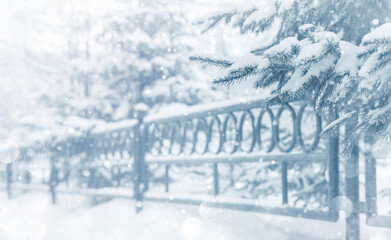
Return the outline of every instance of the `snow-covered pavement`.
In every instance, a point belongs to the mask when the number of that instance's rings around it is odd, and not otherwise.
[[[294,240],[309,239],[343,239],[344,231],[343,221],[332,223],[259,214],[208,208],[201,206],[191,206],[153,203],[146,203],[141,214],[135,215],[134,201],[117,199],[94,207],[88,207],[86,200],[80,197],[68,197],[62,196],[59,204],[55,206],[51,205],[48,195],[43,193],[30,193],[8,200],[4,196],[0,196],[0,240],[129,240],[153,240],[157,239],[166,240],[221,240],[274,239],[279,240],[290,239]],[[387,240],[391,235],[391,230],[370,228],[363,226],[362,231],[363,239]]]

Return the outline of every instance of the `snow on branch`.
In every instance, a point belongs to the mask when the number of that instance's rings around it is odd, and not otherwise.
[[[353,116],[357,114],[356,110],[351,112],[347,113],[335,120],[330,123],[322,130],[321,134],[324,134],[334,129],[340,125],[351,119]]]
[[[273,0],[266,3],[253,3],[253,7],[240,7],[231,11],[227,11],[208,18],[204,23],[207,31],[222,22],[240,30],[241,33],[269,34],[265,31],[271,27],[276,28],[273,32],[274,43],[270,47],[262,48],[255,48],[244,57],[253,57],[257,55],[257,60],[248,64],[243,64],[237,61],[225,65],[229,71],[226,75],[214,80],[214,84],[227,85],[239,82],[246,79],[253,81],[254,88],[263,88],[269,90],[274,95],[266,102],[271,105],[305,98],[311,102],[316,111],[331,104],[343,112],[348,112],[352,109],[358,109],[359,119],[354,132],[369,133],[375,135],[390,129],[391,115],[388,107],[391,103],[391,23],[388,23],[391,6],[389,0],[380,0],[375,4],[369,4],[365,1],[324,1],[312,0],[294,1]],[[333,124],[337,125],[350,119],[353,113],[344,116]],[[335,13],[331,21],[330,13]],[[209,64],[220,63],[216,60]],[[332,129],[333,125],[328,126]]]
[[[306,29],[307,37],[300,40],[296,37],[289,37],[283,40],[278,44],[266,50],[262,56],[251,55],[246,58],[237,61],[229,66],[229,73],[224,77],[214,80],[213,83],[219,85],[227,85],[236,83],[251,78],[255,88],[264,88],[276,93],[274,97],[267,102],[270,104],[277,104],[283,102],[296,100],[309,96],[313,101],[315,109],[318,110],[331,101],[330,97],[338,84],[346,75],[357,71],[358,66],[351,67],[351,64],[358,64],[353,61],[347,61],[356,56],[357,51],[357,47],[351,44],[348,50],[346,42],[340,40],[335,33],[327,32],[311,32],[314,28],[307,24]]]
[[[227,76],[223,78],[217,79],[213,81],[213,84],[218,85],[228,85],[236,83],[241,81],[244,80],[250,76],[250,75],[255,74],[255,69],[256,71],[257,67],[256,65],[251,65],[249,66],[245,66],[237,69],[231,70]]]
[[[224,68],[228,68],[232,66],[233,64],[233,62],[227,60],[219,59],[215,59],[210,57],[196,56],[191,56],[189,59],[189,60],[198,62],[213,66]]]

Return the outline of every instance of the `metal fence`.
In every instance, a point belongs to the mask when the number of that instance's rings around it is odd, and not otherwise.
[[[32,190],[50,191],[53,204],[57,202],[59,194],[81,194],[90,196],[96,201],[103,201],[113,197],[131,198],[135,199],[137,211],[141,210],[146,201],[156,201],[203,205],[215,207],[330,221],[338,221],[338,196],[343,195],[339,189],[342,184],[346,190],[346,195],[353,203],[353,210],[347,219],[347,239],[359,239],[359,213],[366,213],[368,224],[374,226],[391,227],[391,217],[377,215],[376,161],[369,152],[364,152],[366,201],[359,202],[359,160],[358,145],[345,164],[346,171],[341,173],[339,169],[339,131],[326,135],[321,135],[322,127],[337,118],[337,113],[331,108],[317,114],[306,102],[288,103],[276,106],[268,107],[262,99],[238,103],[227,102],[209,106],[197,106],[171,114],[146,115],[145,112],[139,111],[136,119],[118,123],[114,123],[94,129],[83,136],[71,136],[62,141],[23,147],[9,151],[11,155],[10,160],[4,165],[0,176],[9,197]],[[182,182],[173,176],[184,176],[196,171],[199,176],[209,178],[209,188],[203,193],[192,191],[185,193],[173,190]],[[246,185],[248,190],[255,191],[252,197],[244,197],[236,185]],[[179,189],[192,190],[193,186],[185,182]],[[254,170],[255,174],[247,174],[249,170]],[[239,169],[242,174],[234,174]],[[343,175],[346,180],[340,182]],[[266,201],[273,196],[272,201]],[[274,182],[270,183],[272,177]]]

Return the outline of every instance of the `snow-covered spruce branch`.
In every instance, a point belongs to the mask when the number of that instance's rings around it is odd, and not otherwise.
[[[242,34],[250,32],[256,33],[258,34],[266,31],[271,28],[277,17],[279,16],[278,11],[280,8],[281,3],[278,1],[270,1],[267,3],[263,2],[254,6],[242,6],[240,10],[228,10],[225,12],[213,15],[204,20],[198,21],[197,24],[203,25],[203,29],[202,33],[207,32],[214,28],[220,23],[228,24],[235,28],[239,29]],[[269,6],[265,6],[266,3]]]
[[[351,118],[357,114],[357,112],[355,111],[351,112],[350,112],[341,116],[337,119],[328,124],[322,131],[321,134],[325,134],[334,129],[340,125],[351,119]]]
[[[348,44],[341,40],[334,34],[329,32],[309,33],[306,38],[299,40],[294,37],[285,38],[281,43],[270,48],[261,56],[253,56],[248,59],[236,62],[229,67],[229,72],[225,77],[214,80],[213,84],[222,85],[232,84],[250,78],[254,81],[254,88],[266,88],[276,93],[268,102],[273,104],[295,100],[308,96],[313,100],[315,108],[319,109],[328,102],[328,97],[330,96],[337,85],[350,69],[347,69],[345,65],[346,53],[341,46]],[[345,61],[340,62],[341,59]]]
[[[243,4],[242,2],[236,7],[221,11],[197,23],[203,25],[203,33],[209,31],[214,28],[220,23],[226,24],[238,29],[242,34],[250,32],[257,34],[261,34],[271,29],[277,28],[277,33],[275,37],[275,44],[285,38],[297,34],[300,26],[310,23],[314,24],[317,28],[341,34],[342,39],[357,44],[361,42],[363,36],[369,32],[375,24],[382,24],[388,22],[391,11],[390,2],[387,0],[377,0],[371,3],[364,1],[336,0],[294,0],[290,1],[282,0],[273,0],[269,1],[260,1],[253,3]],[[334,13],[331,22],[330,17],[330,13]],[[375,23],[371,22],[375,19]]]
[[[233,62],[227,60],[211,58],[210,57],[196,56],[191,56],[189,59],[189,60],[194,61],[205,64],[218,67],[224,68],[228,68],[232,66]]]
[[[316,29],[306,25],[301,37],[289,37],[284,39],[278,44],[266,50],[262,56],[249,55],[247,61],[238,61],[228,67],[229,73],[225,76],[213,82],[220,85],[231,84],[247,79],[254,81],[254,88],[266,88],[275,94],[268,101],[269,105],[306,98],[310,100],[316,110],[331,104],[335,106],[341,111],[358,111],[359,118],[358,123],[351,137],[365,133],[381,136],[391,133],[391,100],[390,96],[391,88],[391,22],[381,26],[365,36],[359,46],[342,40],[335,33],[324,31],[310,31]],[[349,120],[351,116],[344,115],[335,121],[339,124]]]
[[[240,81],[244,80],[250,76],[254,74],[255,74],[255,70],[257,69],[257,66],[253,65],[249,65],[251,66],[246,66],[236,69],[231,70],[227,76],[223,78],[214,80],[213,83],[213,84],[220,85],[228,85],[240,82]]]

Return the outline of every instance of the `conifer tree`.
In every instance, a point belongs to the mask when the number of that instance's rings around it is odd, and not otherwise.
[[[202,91],[210,87],[206,81],[190,84],[189,80],[196,79],[200,71],[199,66],[188,64],[188,54],[193,47],[194,29],[186,26],[190,25],[186,16],[177,9],[173,4],[156,1],[140,1],[137,7],[132,3],[120,2],[122,7],[118,11],[118,15],[111,12],[105,21],[103,30],[97,37],[98,44],[104,48],[104,55],[99,57],[99,65],[103,67],[102,75],[110,89],[112,89],[122,102],[132,108],[135,103],[142,102],[152,107],[159,105],[178,102],[190,105],[199,103],[203,97]]]
[[[252,33],[261,34],[273,27],[277,24],[278,31],[273,46],[284,38],[297,35],[301,26],[307,24],[312,24],[316,27],[319,27],[326,31],[330,31],[336,33],[343,40],[359,45],[363,36],[369,32],[372,28],[383,24],[390,21],[390,0],[377,0],[369,1],[361,0],[357,1],[345,0],[291,0],[287,1],[283,0],[272,0],[270,1],[260,1],[252,5],[250,4],[242,6],[237,10],[226,12],[212,16],[206,20],[198,22],[204,25],[204,31],[208,31],[221,22],[229,24],[233,27],[240,29],[240,33],[254,32]],[[253,50],[257,53],[257,48]]]
[[[370,135],[370,138],[375,140],[379,138],[387,137],[391,136],[391,50],[391,23],[387,23],[379,27],[370,33],[365,35],[360,46],[360,50],[357,56],[359,60],[363,62],[356,78],[356,84],[345,87],[350,91],[350,100],[354,103],[360,114],[359,121],[356,128],[355,135],[359,136],[365,134]]]
[[[342,116],[325,129],[329,129],[345,121],[349,121],[358,112],[359,118],[355,130],[350,133],[352,138],[356,138],[364,132],[374,136],[382,136],[390,132],[389,126],[390,68],[390,33],[389,23],[391,15],[391,6],[389,0],[373,1],[352,1],[346,0],[340,1],[308,0],[300,1],[275,1],[266,7],[261,3],[255,6],[251,6],[245,10],[229,12],[211,17],[202,23],[206,25],[206,32],[222,21],[238,29],[243,33],[250,32],[263,35],[269,29],[277,26],[278,30],[272,45],[261,48],[254,48],[252,52],[247,54],[244,61],[227,61],[223,59],[215,59],[198,56],[190,58],[193,60],[228,69],[228,74],[214,81],[218,85],[234,84],[243,80],[249,80],[253,82],[255,88],[267,88],[274,94],[268,100],[269,105],[297,100],[309,99],[317,111],[331,104],[339,110]]]

